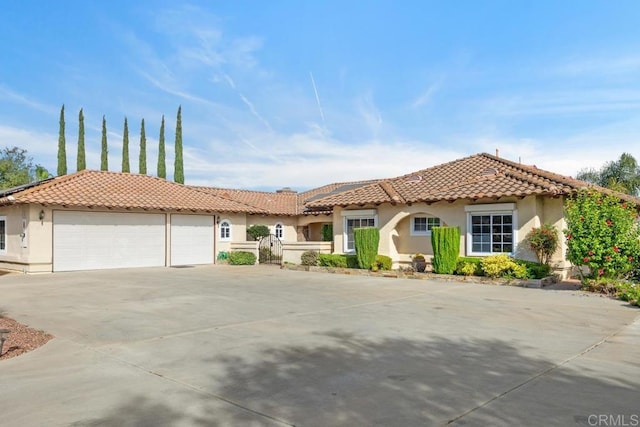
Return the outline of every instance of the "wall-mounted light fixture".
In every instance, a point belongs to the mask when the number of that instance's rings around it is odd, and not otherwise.
[[[39,220],[43,221],[45,217],[45,213],[44,210],[41,210],[39,214]]]

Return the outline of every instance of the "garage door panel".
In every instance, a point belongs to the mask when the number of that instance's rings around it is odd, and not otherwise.
[[[165,216],[161,214],[91,212],[90,212],[54,211],[54,271],[63,271],[116,268],[161,266],[165,265]]]
[[[181,215],[175,214],[171,216],[171,265],[179,265],[210,264],[214,262],[214,217],[203,215]]]

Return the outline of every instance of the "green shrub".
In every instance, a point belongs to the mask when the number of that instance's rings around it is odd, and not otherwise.
[[[227,260],[229,256],[229,253],[225,251],[220,251],[217,256],[217,260],[222,261]]]
[[[564,232],[566,237],[567,247],[567,257],[573,265],[589,267],[592,277],[618,278],[622,276],[633,269],[635,260],[640,252],[640,232],[636,221],[637,215],[636,206],[632,203],[623,201],[613,195],[605,195],[590,189],[579,191],[574,198],[567,200],[565,205],[567,228]]]
[[[364,269],[369,269],[375,261],[378,249],[379,241],[379,230],[374,227],[366,227],[362,228],[358,228],[354,229],[354,244],[359,268]]]
[[[390,257],[383,255],[377,255],[375,260],[371,267],[372,270],[375,271],[382,270],[387,271],[392,269],[392,260]]]
[[[270,232],[269,228],[265,225],[253,225],[247,228],[247,233],[248,237],[255,241],[259,240],[263,237],[269,236]]]
[[[256,262],[256,257],[254,253],[243,251],[231,251],[228,256],[229,264],[234,265],[254,265]]]
[[[550,275],[551,269],[550,265],[531,261],[517,259],[513,260],[518,264],[524,265],[527,270],[527,278],[540,279],[546,277]]]
[[[452,274],[456,269],[456,263],[459,255],[460,247],[460,233],[458,227],[433,227],[431,231],[431,239],[433,250],[432,266],[435,273],[442,274]]]
[[[550,224],[544,224],[539,228],[533,228],[527,235],[525,239],[528,243],[530,248],[536,255],[541,264],[549,264],[551,258],[558,248],[558,241],[559,241],[557,228]]]
[[[307,251],[306,251],[301,254],[301,265],[308,266],[317,266],[319,262],[319,252],[311,250]]]
[[[340,254],[319,254],[319,262],[320,266],[330,267],[345,268],[347,267],[347,262],[346,255]]]
[[[626,301],[633,305],[637,306],[640,305],[640,284],[631,283],[627,282],[621,282],[616,285],[617,291],[617,295],[621,300]]]
[[[356,255],[344,255],[346,259],[347,268],[351,268],[355,269],[359,268],[358,259]]]
[[[518,264],[511,258],[504,254],[488,256],[482,260],[482,268],[485,275],[493,278],[500,277],[504,277],[527,278],[527,267],[521,264]]]
[[[455,274],[460,275],[465,275],[484,276],[484,273],[482,269],[482,258],[474,257],[459,257],[456,266]]]
[[[331,224],[323,224],[321,230],[321,240],[325,242],[329,242],[333,241],[333,225]]]

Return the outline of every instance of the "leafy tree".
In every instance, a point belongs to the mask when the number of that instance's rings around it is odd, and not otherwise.
[[[184,176],[183,153],[182,133],[181,110],[181,106],[179,106],[177,116],[175,140],[175,147],[174,170],[174,181],[178,183],[184,184]]]
[[[552,255],[557,251],[559,241],[557,229],[552,224],[544,224],[539,228],[533,228],[527,235],[525,239],[528,243],[530,248],[536,255],[540,263],[549,265]]]
[[[146,155],[146,143],[145,126],[144,117],[141,122],[140,141],[139,165],[139,174],[147,174]]]
[[[165,120],[164,115],[162,117],[160,131],[159,140],[158,159],[157,172],[157,176],[161,178],[166,178],[166,169],[165,146]]]
[[[130,172],[129,149],[129,140],[128,121],[125,115],[124,123],[122,157],[122,172],[126,172],[126,173]]]
[[[58,160],[57,173],[59,176],[68,174],[67,173],[66,144],[65,135],[64,103],[60,110],[59,128],[58,151]]]
[[[257,225],[257,224],[251,226],[247,228],[247,234],[252,240],[256,241],[263,237],[269,236],[270,234],[269,228],[265,225]]]
[[[605,195],[593,190],[582,190],[572,199],[567,200],[565,208],[566,214],[567,228],[564,232],[567,240],[567,257],[575,266],[587,266],[594,277],[616,278],[629,271],[634,266],[634,259],[640,255],[640,233],[637,223],[637,213],[636,206],[632,203],[623,201],[616,197],[609,195]]]
[[[614,161],[608,162],[600,169],[596,170],[592,168],[584,169],[577,174],[577,178],[597,185],[617,191],[629,194],[636,195],[640,194],[640,167],[634,157],[627,153],[623,153],[618,160]]]
[[[107,136],[106,119],[103,114],[102,125],[101,150],[101,171],[108,171],[108,153]]]
[[[86,169],[86,164],[85,141],[85,135],[84,120],[83,109],[81,108],[79,112],[79,127],[78,134],[77,157],[77,171],[80,171]]]
[[[44,167],[37,165],[34,167],[32,158],[28,155],[26,150],[18,147],[5,147],[0,152],[0,189],[5,189],[27,184],[34,181],[48,178],[50,174]]]

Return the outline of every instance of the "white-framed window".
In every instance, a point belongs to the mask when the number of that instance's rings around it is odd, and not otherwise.
[[[274,234],[278,239],[283,240],[284,238],[284,227],[282,223],[276,223],[274,229]]]
[[[437,227],[441,226],[441,222],[440,218],[436,217],[424,216],[415,216],[411,218],[410,229],[410,236],[427,236],[431,234],[431,230],[433,227]]]
[[[225,219],[220,221],[219,226],[220,240],[224,241],[228,241],[231,240],[231,223],[229,220]]]
[[[366,210],[352,210],[342,211],[341,215],[344,217],[344,222],[343,245],[345,253],[355,252],[354,237],[353,230],[357,228],[372,227],[377,227],[377,213],[375,209],[368,209]]]
[[[6,216],[0,216],[0,254],[6,254],[7,252],[7,233],[6,220]]]
[[[517,211],[514,203],[504,203],[502,204],[478,205],[466,206],[467,216],[467,253],[470,255],[488,255],[504,253],[511,254],[515,252],[517,241]]]

